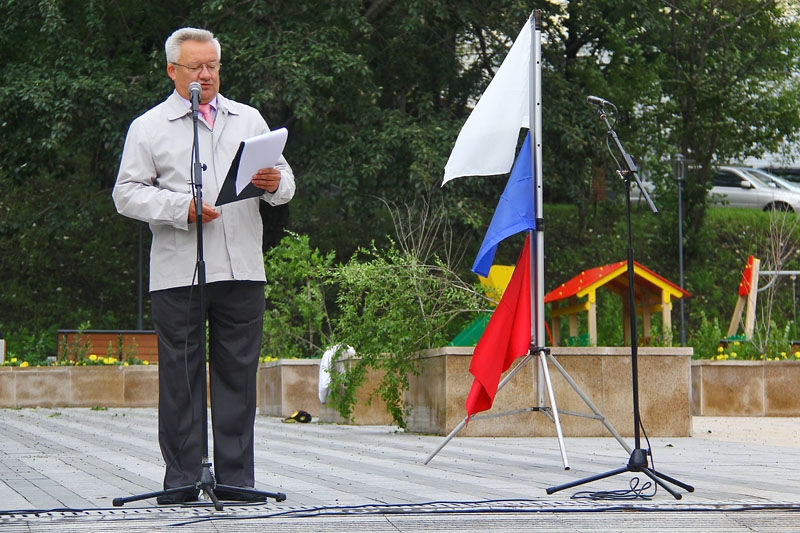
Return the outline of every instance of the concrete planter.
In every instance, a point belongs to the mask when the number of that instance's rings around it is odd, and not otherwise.
[[[800,395],[798,391],[800,383],[800,361],[719,361],[697,360],[692,362],[693,414],[699,416],[746,416],[795,417],[800,416]]]
[[[690,376],[692,348],[640,348],[638,362],[640,412],[649,436],[691,436],[692,392]],[[407,419],[409,431],[446,435],[463,420],[466,414],[464,404],[473,380],[468,371],[473,348],[449,347],[424,353],[424,372],[412,380],[408,400],[414,406]],[[624,436],[633,436],[633,403],[630,348],[590,347],[553,347],[552,352],[556,360],[617,432]],[[564,435],[572,437],[610,436],[605,427],[599,420],[569,415],[565,413],[593,414],[585,402],[551,363],[548,368]],[[472,421],[460,432],[459,436],[556,436],[555,424],[540,413],[530,412]],[[537,384],[538,360],[530,362],[499,391],[492,409],[485,414],[494,414],[539,406]]]
[[[649,436],[691,436],[691,416],[800,416],[800,361],[691,361],[692,348],[639,348],[639,392],[641,416]],[[155,365],[20,368],[0,366],[0,407],[157,407],[159,369]],[[468,371],[473,348],[447,347],[423,353],[423,374],[412,376],[407,398],[412,407],[407,417],[409,431],[446,435],[465,418],[464,402],[473,381]],[[590,400],[622,436],[633,436],[630,348],[555,348],[552,354]],[[342,423],[337,413],[318,400],[319,359],[285,359],[258,366],[258,406],[260,415],[286,417],[298,410],[309,411],[318,422]],[[552,364],[548,366],[565,437],[609,436],[600,421],[568,414],[574,413],[591,414],[588,407]],[[464,436],[555,436],[555,425],[539,412],[525,413],[473,421],[458,434]],[[500,391],[489,415],[537,406],[538,362],[531,362]],[[367,401],[371,391],[367,385],[361,392],[354,416],[356,424],[391,424],[391,419],[380,400]],[[377,382],[377,374],[369,382]]]
[[[115,366],[25,367],[0,367],[0,407],[90,407],[94,406],[115,407],[157,407],[158,391],[158,370],[156,366],[139,365],[129,366]]]

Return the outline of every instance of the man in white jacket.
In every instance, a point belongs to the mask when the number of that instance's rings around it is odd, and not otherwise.
[[[221,52],[218,40],[206,30],[183,27],[166,40],[167,72],[176,89],[166,100],[133,121],[127,135],[113,197],[118,213],[148,223],[153,235],[150,262],[150,288],[153,320],[159,343],[159,441],[166,466],[164,489],[192,486],[201,479],[203,446],[203,365],[200,333],[206,319],[208,324],[208,357],[214,449],[214,473],[218,484],[252,489],[254,485],[253,429],[256,409],[256,373],[263,330],[265,272],[262,251],[262,222],[259,212],[260,200],[273,205],[286,204],[295,193],[294,175],[282,156],[274,168],[259,169],[250,182],[265,192],[259,197],[213,207],[241,141],[270,130],[255,108],[225,98],[219,93]],[[206,276],[205,306],[199,301],[197,284],[197,221],[192,182],[194,132],[189,87],[193,81],[201,84],[200,105],[203,117],[198,125],[199,154],[204,167],[202,178],[203,246]],[[197,501],[199,490],[160,495],[160,505]],[[220,499],[264,500],[260,495],[214,491]]]

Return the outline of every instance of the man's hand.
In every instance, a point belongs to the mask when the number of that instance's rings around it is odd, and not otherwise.
[[[205,223],[212,221],[220,216],[220,213],[216,211],[214,207],[203,200],[202,211],[202,221]],[[188,217],[189,223],[196,223],[197,217],[195,200],[192,199],[189,210]]]
[[[265,168],[263,169],[259,169],[257,173],[252,176],[251,182],[257,187],[271,193],[277,192],[281,179],[281,174],[279,170],[275,168]]]

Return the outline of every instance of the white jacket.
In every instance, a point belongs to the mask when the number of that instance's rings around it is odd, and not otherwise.
[[[153,236],[150,261],[150,291],[196,284],[197,244],[196,224],[188,224],[189,207],[193,197],[190,180],[193,166],[192,146],[194,138],[191,111],[176,91],[169,98],[134,120],[129,128],[114,189],[112,194],[118,213],[149,223]],[[293,197],[295,190],[294,174],[282,156],[276,166],[282,174],[279,189],[274,193],[215,207],[222,214],[219,218],[203,224],[203,246],[207,282],[231,280],[265,281],[262,247],[262,223],[257,202],[263,200],[273,205],[285,204]],[[199,122],[200,161],[207,167],[202,176],[203,201],[213,205],[241,141],[267,131],[269,127],[256,109],[217,95],[217,113],[213,131],[203,122]]]

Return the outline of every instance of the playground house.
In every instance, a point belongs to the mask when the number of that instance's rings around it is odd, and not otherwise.
[[[630,316],[628,270],[627,260],[586,270],[548,293],[545,297],[545,304],[551,304],[550,313],[552,342],[553,346],[560,346],[561,321],[564,316],[569,319],[569,335],[571,339],[583,339],[579,344],[597,345],[597,290],[604,287],[616,294],[622,299],[623,314],[624,342],[630,344]],[[634,285],[636,312],[641,315],[641,332],[647,334],[650,330],[652,314],[661,314],[662,331],[670,331],[672,324],[671,320],[672,300],[691,296],[688,292],[640,264],[634,261]],[[578,329],[578,316],[586,312],[587,334],[580,335]]]

